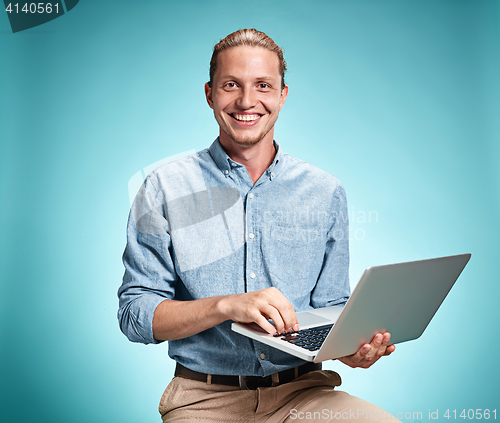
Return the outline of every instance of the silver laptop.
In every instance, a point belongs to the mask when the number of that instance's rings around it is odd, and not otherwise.
[[[388,265],[371,267],[366,270],[345,306],[335,306],[305,311],[297,313],[300,329],[297,333],[287,335],[275,336],[269,334],[255,324],[232,323],[232,330],[236,332],[286,352],[307,361],[319,362],[353,354],[364,344],[370,342],[376,332],[389,332],[391,336],[391,343],[399,343],[415,339],[422,334],[471,257],[471,253],[459,255]]]

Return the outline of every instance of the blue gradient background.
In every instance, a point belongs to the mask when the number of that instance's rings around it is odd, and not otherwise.
[[[250,1],[85,1],[65,16],[31,30],[12,35],[6,13],[0,13],[1,261],[0,323],[1,327],[1,422],[156,422],[158,401],[173,372],[173,363],[166,355],[166,344],[150,346],[132,344],[118,331],[116,294],[123,272],[121,263],[129,205],[126,183],[135,172],[159,159],[190,149],[203,150],[217,136],[218,128],[203,94],[212,47],[220,38],[241,27],[258,27],[285,48],[290,96],[277,124],[275,136],[286,151],[332,173],[345,184],[352,218],[351,277],[353,285],[367,266],[469,252],[473,258],[421,339],[398,346],[395,354],[368,370],[352,370],[335,361],[325,365],[343,375],[343,388],[394,413],[421,411],[428,421],[428,410],[465,409],[499,409],[498,320],[498,245],[500,201],[499,143],[500,3],[494,0],[434,0]],[[371,222],[362,222],[362,213],[372,211]]]

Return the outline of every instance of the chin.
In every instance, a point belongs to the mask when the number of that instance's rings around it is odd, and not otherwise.
[[[258,143],[262,140],[263,137],[259,138],[242,138],[232,137],[230,136],[233,142],[241,146],[250,146],[254,145]]]
[[[257,144],[264,139],[267,134],[270,131],[266,131],[268,132],[257,134],[259,135],[251,136],[239,136],[236,134],[232,133],[226,133],[231,140],[236,144],[243,147],[248,146],[246,147],[252,146]]]

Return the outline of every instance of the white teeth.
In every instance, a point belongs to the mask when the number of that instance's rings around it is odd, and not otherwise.
[[[236,119],[240,121],[253,121],[259,118],[261,116],[259,115],[243,115],[233,114],[232,116]]]

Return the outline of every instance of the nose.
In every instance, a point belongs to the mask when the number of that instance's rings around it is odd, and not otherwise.
[[[253,89],[249,87],[244,87],[240,90],[240,94],[236,102],[237,106],[241,107],[243,109],[249,109],[255,106],[256,104],[256,97]]]

